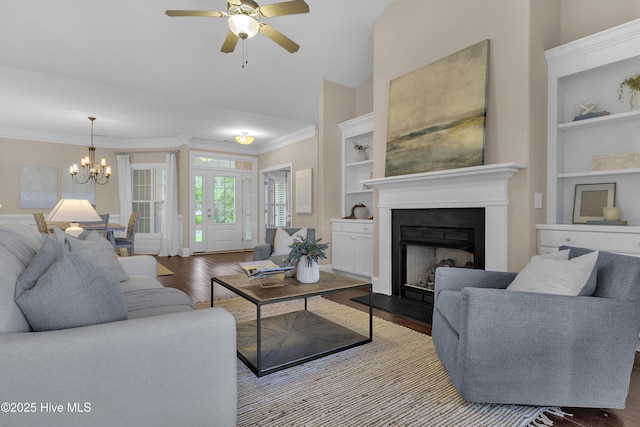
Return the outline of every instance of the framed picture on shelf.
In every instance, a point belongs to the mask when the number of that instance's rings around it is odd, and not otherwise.
[[[613,207],[615,203],[615,195],[616,183],[602,183],[600,184],[577,184],[575,188],[573,222],[577,224],[584,223],[588,221],[603,221],[603,207]]]

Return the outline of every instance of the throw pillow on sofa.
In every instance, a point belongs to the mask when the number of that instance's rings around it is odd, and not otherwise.
[[[287,256],[291,249],[290,247],[295,239],[307,238],[307,228],[303,228],[297,231],[290,235],[287,231],[281,228],[277,228],[275,234],[274,242],[273,247],[273,252],[270,256]]]
[[[117,258],[113,245],[95,230],[85,231],[77,238],[66,233],[56,227],[54,231],[56,237],[60,243],[66,242],[71,251],[79,255],[86,260],[95,265],[114,275],[119,282],[123,282],[131,279],[126,273]]]
[[[46,331],[71,328],[128,319],[123,296],[118,282],[113,275],[85,260],[77,254],[70,252],[56,242],[52,242],[61,247],[61,253],[57,254],[51,243],[44,242],[47,246],[42,257],[27,268],[16,284],[16,301],[34,331]],[[44,266],[53,261],[45,271]],[[41,272],[40,276],[35,278]]]
[[[592,295],[595,289],[592,285],[593,279],[592,273],[598,258],[598,251],[567,260],[563,253],[555,253],[537,256],[533,256],[530,261],[506,289],[512,291],[530,292],[572,296],[585,295]]]

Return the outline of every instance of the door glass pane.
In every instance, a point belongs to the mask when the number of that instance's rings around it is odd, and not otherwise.
[[[214,223],[219,224],[235,224],[235,178],[231,177],[215,177],[214,180],[213,202],[214,206]]]
[[[203,177],[204,176],[200,175],[195,176],[194,184],[195,192],[194,190],[195,197],[194,206],[195,204],[194,214],[195,218],[195,242],[199,243],[203,241]]]

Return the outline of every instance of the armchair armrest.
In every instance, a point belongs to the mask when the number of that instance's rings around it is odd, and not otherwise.
[[[435,296],[434,303],[437,304],[438,295],[441,291],[446,290],[460,291],[466,287],[486,288],[505,289],[513,280],[518,273],[458,268],[441,267],[436,269],[435,280]]]
[[[157,262],[154,257],[147,255],[142,255],[140,256],[118,257],[118,259],[126,273],[131,276],[134,275],[140,275],[149,276],[155,278],[157,277]]]
[[[124,425],[202,425],[210,421],[213,407],[217,426],[235,426],[237,406],[236,332],[234,318],[223,308],[211,308],[49,332],[0,334],[0,393],[7,402],[34,402],[38,405],[35,413],[2,414],[3,424],[16,426],[39,425],[58,426],[81,425],[103,426]],[[64,411],[58,413],[40,412],[40,403],[64,404]],[[67,410],[67,403],[79,402],[80,410],[88,403],[90,411],[72,413]]]
[[[462,290],[460,340],[458,354],[465,358],[466,369],[462,387],[472,384],[493,384],[497,391],[517,378],[519,383],[544,384],[545,394],[540,395],[535,404],[545,405],[558,396],[572,396],[575,402],[589,402],[594,406],[607,403],[602,407],[611,407],[612,400],[618,402],[616,407],[624,407],[626,395],[635,354],[635,347],[640,326],[640,313],[637,302],[621,301],[606,298],[565,296],[468,287]],[[482,399],[491,402],[492,387],[487,387]],[[594,400],[594,389],[601,390],[600,400]],[[564,406],[577,406],[569,403]]]
[[[262,243],[255,246],[254,249],[253,257],[254,261],[264,260],[267,259],[271,256],[272,250],[272,245],[268,243]]]

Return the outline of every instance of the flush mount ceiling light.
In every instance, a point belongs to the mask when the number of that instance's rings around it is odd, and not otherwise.
[[[241,132],[241,135],[239,135],[235,136],[235,140],[239,143],[243,145],[247,145],[251,144],[254,140],[255,138],[251,136],[248,136],[248,132]]]

